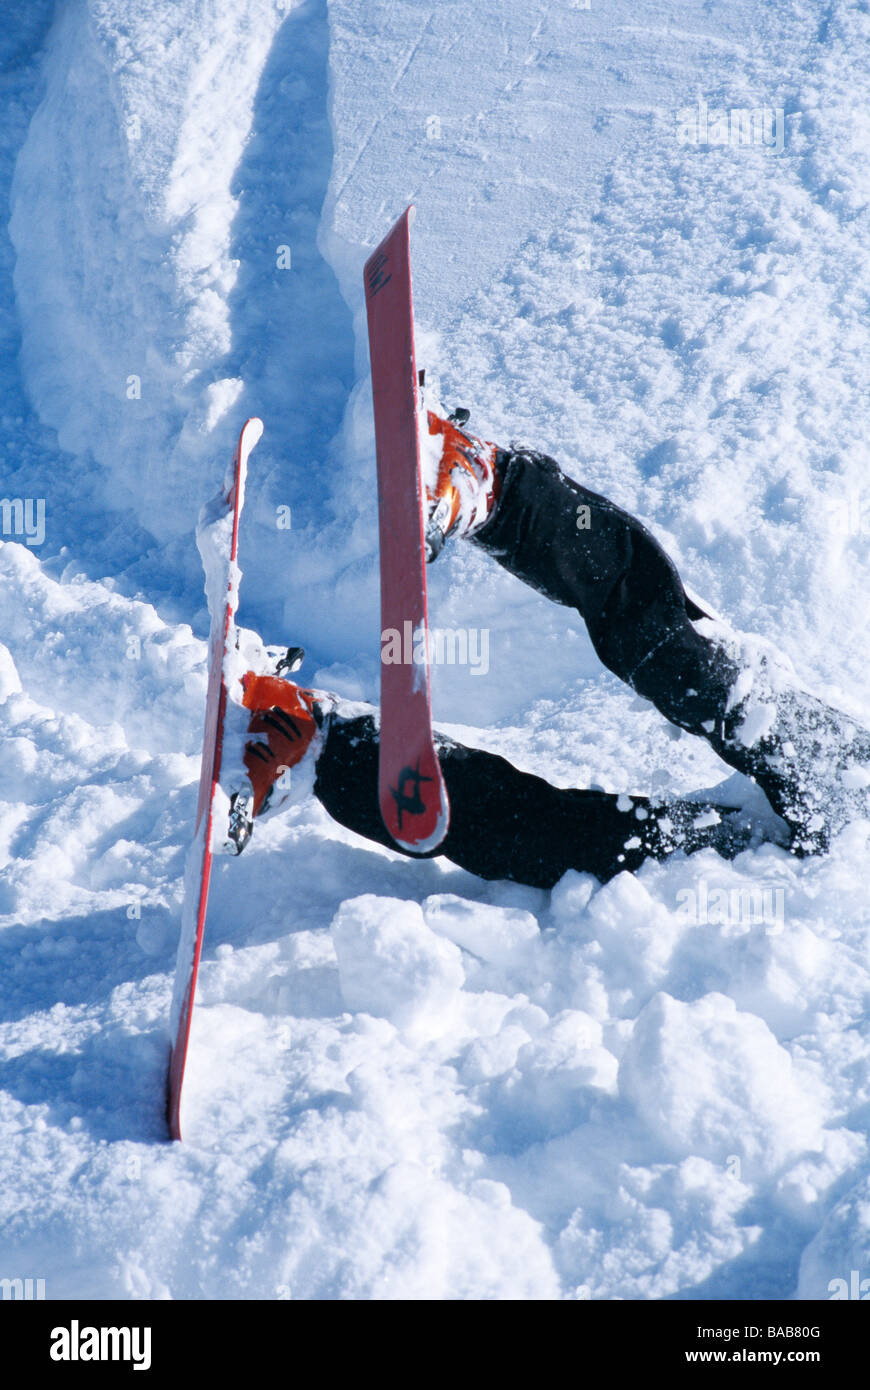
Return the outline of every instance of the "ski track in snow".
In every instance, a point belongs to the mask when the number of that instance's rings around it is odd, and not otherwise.
[[[378,652],[373,445],[361,275],[364,258],[409,198],[419,206],[413,237],[420,358],[448,402],[468,403],[477,432],[545,447],[575,476],[641,516],[665,542],[690,586],[740,626],[779,643],[806,682],[868,722],[868,228],[866,6],[834,0],[822,25],[812,0],[696,7],[687,1],[435,7],[412,0],[148,0],[131,10],[119,0],[41,1],[7,16],[0,52],[5,110],[0,157],[0,323],[4,496],[46,500],[45,541],[7,533],[0,548],[0,734],[4,770],[0,828],[0,1278],[45,1278],[48,1298],[827,1298],[830,1281],[870,1272],[867,824],[852,825],[824,859],[799,862],[770,846],[725,863],[711,853],[649,866],[605,885],[571,873],[551,893],[481,880],[438,860],[412,863],[344,832],[310,797],[260,827],[243,859],[216,863],[187,1080],[186,1143],[165,1143],[162,1104],[183,863],[193,824],[205,684],[205,601],[192,531],[246,413],[264,417],[241,538],[243,622],[310,649],[305,679],[374,699]],[[456,546],[429,574],[433,622],[489,635],[487,669],[436,667],[433,703],[444,728],[565,785],[687,792],[720,783],[728,769],[600,668],[578,617],[547,604],[469,547]],[[783,150],[679,144],[675,114],[703,97],[712,109],[783,108]]]

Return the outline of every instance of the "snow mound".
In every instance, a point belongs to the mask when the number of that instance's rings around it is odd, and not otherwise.
[[[662,993],[655,996],[641,1011],[620,1064],[619,1088],[667,1149],[675,1154],[692,1153],[725,1166],[730,1160],[751,1178],[770,1177],[791,1157],[821,1147],[824,1104],[813,1075],[803,1075],[760,1017],[739,1012],[733,1000],[714,992],[687,1004]]]
[[[331,929],[337,957],[342,994],[349,1010],[387,1018],[399,1028],[416,1030],[434,1026],[449,1027],[451,1008],[465,979],[459,950],[427,927],[419,903],[365,895],[344,903],[333,921]]]

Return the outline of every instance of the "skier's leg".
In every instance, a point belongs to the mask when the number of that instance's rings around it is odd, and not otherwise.
[[[471,872],[487,879],[507,879],[549,889],[568,869],[589,872],[604,881],[622,870],[636,870],[647,857],[660,858],[679,850],[689,853],[708,846],[729,858],[765,837],[762,828],[739,813],[712,812],[708,806],[677,801],[657,806],[644,797],[618,796],[597,791],[557,789],[538,777],[521,771],[497,755],[463,746],[438,735],[438,751],[451,803],[450,829],[440,847],[423,858],[441,854]],[[335,820],[371,840],[397,850],[382,824],[378,801],[378,732],[372,715],[342,715],[338,707],[329,715],[316,767],[315,794]]]
[[[528,449],[498,452],[500,496],[491,516],[471,538],[513,573],[555,601],[578,609],[601,661],[659,709],[673,723],[707,739],[724,760],[759,783],[776,811],[791,825],[797,851],[823,849],[831,833],[853,816],[870,813],[866,789],[870,781],[870,733],[799,688],[785,663],[710,619],[686,595],[674,565],[644,525],[603,497],[566,478],[552,458]]]

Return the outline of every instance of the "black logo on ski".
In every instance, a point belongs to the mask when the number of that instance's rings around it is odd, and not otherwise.
[[[426,807],[420,793],[420,786],[422,782],[430,782],[434,778],[421,774],[419,767],[420,761],[418,757],[416,768],[407,767],[403,768],[399,776],[397,788],[390,788],[390,792],[395,801],[398,815],[398,828],[402,830],[402,818],[404,811],[411,815],[419,815],[425,813]],[[413,787],[413,792],[409,794],[407,789],[409,782]]]
[[[367,287],[369,296],[373,296],[391,280],[391,273],[383,274],[389,259],[385,253],[381,253],[367,271]]]

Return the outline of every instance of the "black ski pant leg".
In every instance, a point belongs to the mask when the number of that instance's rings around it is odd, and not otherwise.
[[[502,495],[493,517],[473,539],[509,571],[555,602],[575,608],[584,620],[596,652],[603,664],[659,709],[672,723],[706,738],[720,751],[728,724],[727,703],[739,670],[720,647],[698,633],[691,621],[705,615],[687,596],[673,563],[649,531],[639,521],[602,496],[587,489],[565,476],[552,458],[527,450],[504,455]]]
[[[736,696],[739,678],[748,675],[738,646],[701,633],[693,623],[706,616],[686,594],[673,562],[644,525],[603,497],[567,478],[549,456],[523,449],[500,453],[503,483],[494,516],[472,539],[512,573],[556,602],[575,608],[585,621],[595,650],[604,665],[659,709],[674,724],[706,739],[727,763],[758,782],[776,812],[790,825],[795,851],[824,849],[831,829],[840,827],[852,813],[867,815],[866,802],[846,791],[851,766],[870,760],[870,734],[785,679],[767,680],[763,669],[749,673],[756,713],[769,711],[770,730],[754,737],[743,730],[749,699]]]
[[[520,771],[502,757],[436,735],[437,749],[451,805],[450,828],[439,848],[417,858],[441,856],[485,879],[506,879],[550,889],[569,869],[591,873],[604,882],[622,870],[636,870],[648,857],[662,858],[678,849],[689,852],[710,846],[729,859],[763,837],[761,831],[740,813],[710,815],[708,806],[683,802],[655,806],[645,797],[619,796],[598,791],[555,788],[538,776]],[[318,758],[314,793],[334,819],[370,840],[398,850],[381,821],[378,793],[378,733],[373,714],[345,716],[335,711],[329,716],[323,748]]]

